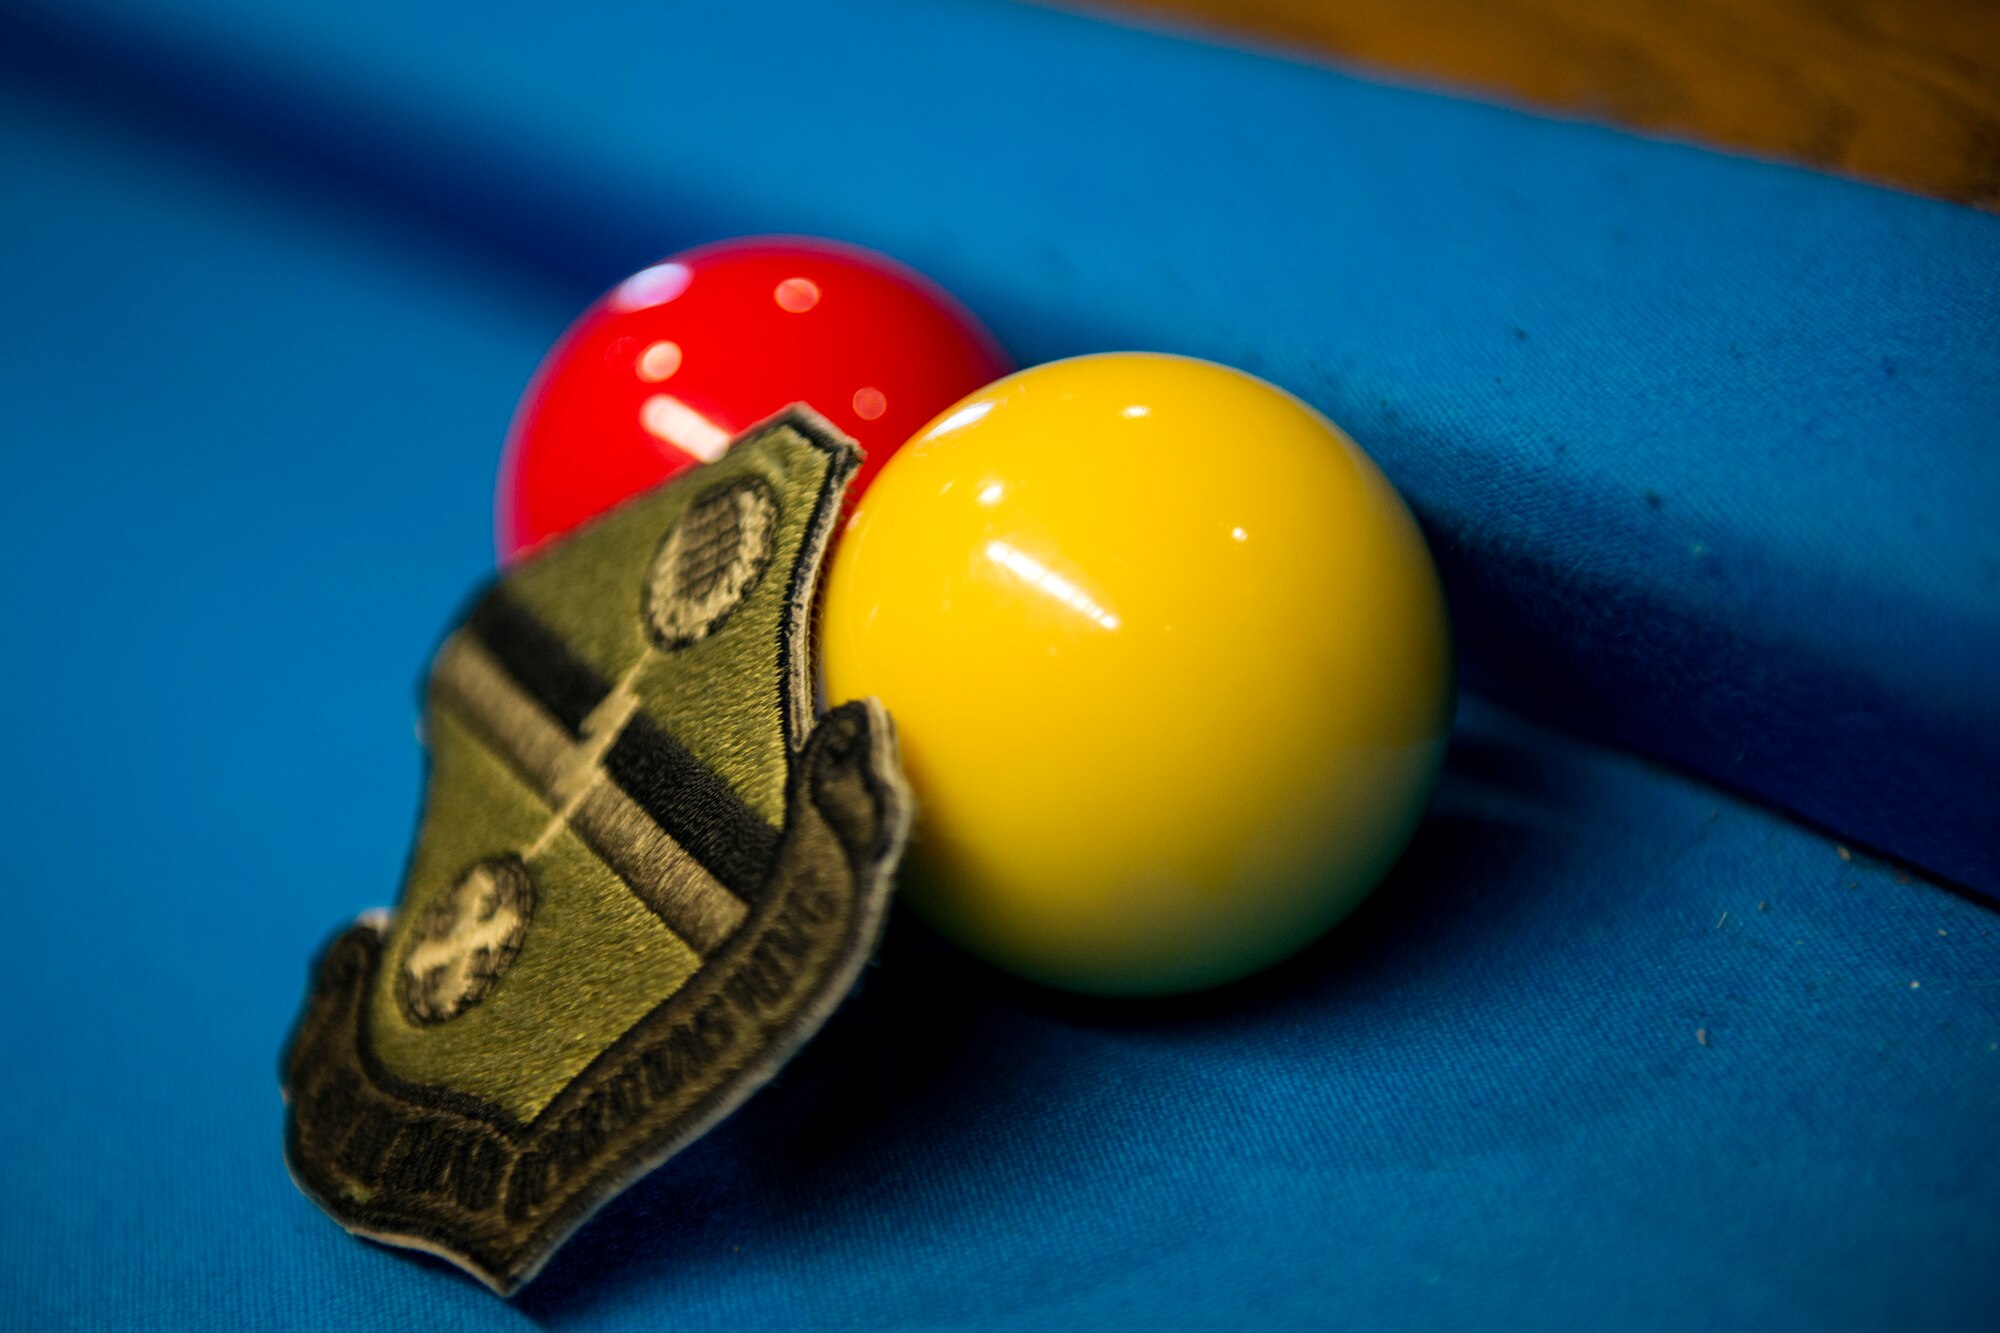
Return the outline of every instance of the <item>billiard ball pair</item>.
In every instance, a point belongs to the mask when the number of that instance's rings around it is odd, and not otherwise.
[[[819,635],[828,698],[879,697],[895,719],[920,816],[900,889],[919,913],[973,953],[1038,982],[1085,992],[1132,995],[1183,992],[1239,978],[1293,953],[1339,920],[1377,884],[1413,833],[1440,768],[1454,700],[1448,625],[1435,568],[1409,510],[1367,455],[1327,420],[1275,386],[1213,363],[1139,352],[1086,356],[1014,372],[998,342],[943,290],[882,256],[821,242],[748,240],[697,249],[641,271],[604,296],[553,350],[518,412],[502,474],[497,528],[504,560],[721,451],[738,431],[800,400],[860,441],[866,453],[827,580]]]

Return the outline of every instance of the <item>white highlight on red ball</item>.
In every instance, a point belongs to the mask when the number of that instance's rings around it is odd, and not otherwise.
[[[779,282],[774,290],[774,299],[780,308],[790,313],[803,313],[811,310],[819,303],[821,292],[817,284],[808,278],[794,277]]]
[[[861,420],[876,420],[886,412],[887,406],[886,395],[879,389],[872,386],[866,386],[856,390],[852,398],[852,406],[855,413]]]
[[[616,309],[629,312],[663,304],[674,299],[684,292],[692,280],[692,270],[685,264],[669,262],[643,269],[624,280],[613,292],[609,303]]]
[[[669,378],[681,367],[683,354],[678,344],[671,341],[662,340],[650,344],[641,354],[637,367],[640,378],[649,382],[660,382]]]
[[[726,451],[731,439],[730,434],[679,399],[667,394],[654,394],[642,404],[640,416],[642,427],[656,438],[685,452],[704,462],[714,461]]]

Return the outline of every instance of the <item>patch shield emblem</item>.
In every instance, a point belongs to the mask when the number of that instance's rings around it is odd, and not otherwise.
[[[528,1280],[592,1211],[727,1115],[818,1028],[852,984],[876,940],[911,812],[888,717],[873,700],[846,704],[815,719],[810,624],[817,575],[858,451],[816,416],[797,407],[750,432],[721,458],[632,501],[507,572],[440,647],[427,682],[425,734],[431,760],[424,814],[397,911],[365,918],[326,948],[285,1060],[287,1162],[300,1186],[349,1231],[447,1257],[506,1295]]]

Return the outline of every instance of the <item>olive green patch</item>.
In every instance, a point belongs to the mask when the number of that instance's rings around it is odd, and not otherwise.
[[[328,946],[286,1057],[287,1160],[299,1185],[351,1232],[443,1255],[505,1294],[527,1281],[593,1210],[725,1116],[816,1030],[851,985],[876,938],[910,815],[890,721],[872,700],[814,715],[810,619],[817,576],[857,451],[816,416],[796,408],[746,434],[720,459],[633,501],[532,558],[484,595],[437,653],[427,694],[426,734],[432,765],[423,817],[396,913],[367,918]]]
[[[581,1070],[636,1021],[683,986],[702,962],[574,834],[565,829],[525,863],[534,883],[562,885],[562,893],[542,892],[509,970],[485,999],[445,1023],[425,1025],[405,1012],[396,994],[413,941],[398,931],[370,995],[367,1036],[384,1071],[409,1083],[440,1083],[496,1105],[517,1121],[531,1121]],[[399,919],[412,920],[449,892],[462,869],[531,846],[550,822],[550,810],[449,710],[433,707],[427,722],[432,765],[426,812],[398,911]]]
[[[714,633],[669,655],[654,653],[637,686],[647,710],[668,724],[701,761],[727,778],[766,819],[777,823],[784,811],[784,748],[794,741],[780,725],[780,685],[769,666],[788,613],[786,579],[763,579],[729,615],[726,633]],[[670,487],[653,503],[620,507],[595,524],[589,550],[562,543],[509,580],[509,589],[519,601],[607,679],[618,679],[647,657],[652,641],[643,604],[664,528],[679,519],[696,497],[690,488]],[[773,448],[755,451],[731,450],[701,471],[715,481],[756,478],[782,496],[822,484],[829,461],[812,451]],[[797,561],[805,531],[799,522],[780,523],[767,568],[788,569]],[[633,614],[610,618],[602,608],[623,603]]]

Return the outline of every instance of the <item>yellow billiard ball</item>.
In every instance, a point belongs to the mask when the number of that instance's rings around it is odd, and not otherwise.
[[[1004,378],[946,410],[894,455],[858,505],[834,558],[822,611],[828,698],[880,697],[896,721],[919,815],[901,889],[918,912],[967,949],[1019,975],[1080,992],[1133,995],[1184,992],[1243,976],[1293,953],[1340,919],[1376,885],[1414,832],[1441,765],[1454,702],[1448,622],[1434,564],[1409,510],[1369,458],[1329,421],[1271,384],[1210,362],[1128,352],[1057,361]]]

